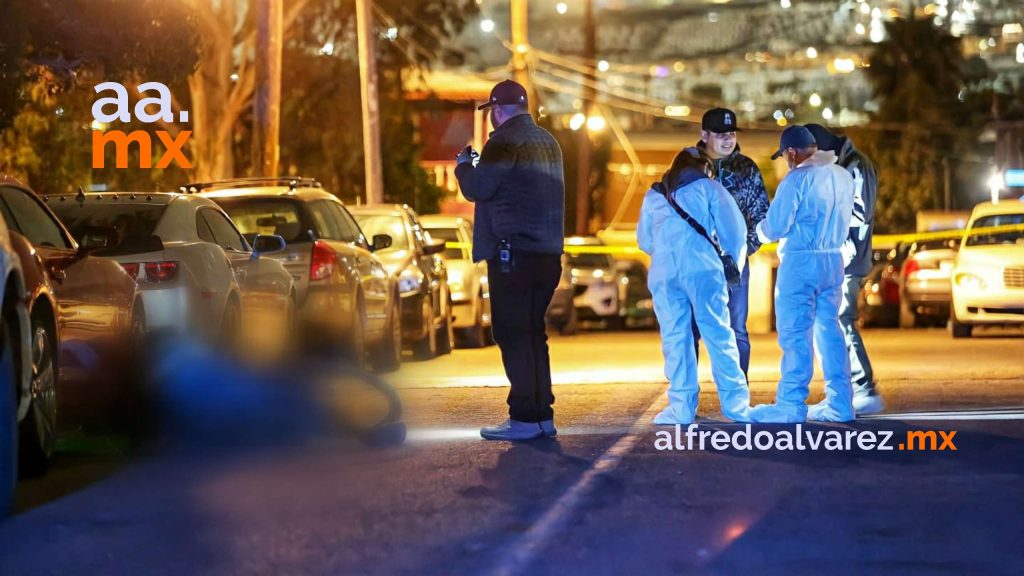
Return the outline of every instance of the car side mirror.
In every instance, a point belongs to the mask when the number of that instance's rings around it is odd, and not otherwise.
[[[258,234],[253,241],[253,258],[255,259],[264,254],[274,253],[282,251],[286,248],[286,243],[282,236],[276,235],[268,235]]]
[[[439,241],[424,245],[424,255],[433,255],[442,253],[446,247],[446,243],[443,241]]]
[[[386,234],[378,234],[373,236],[372,240],[371,249],[374,252],[387,249],[392,246],[393,240],[391,236]]]

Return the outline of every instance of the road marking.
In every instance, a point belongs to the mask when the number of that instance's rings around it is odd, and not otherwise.
[[[413,428],[408,431],[406,437],[407,441],[423,443],[445,441],[472,440],[481,440],[479,426],[470,428]],[[558,437],[571,436],[606,436],[611,435],[620,436],[632,432],[634,427],[628,426],[575,426],[571,427],[558,427]]]
[[[562,530],[568,520],[593,489],[599,478],[612,472],[635,447],[642,437],[651,431],[651,422],[655,414],[667,403],[665,393],[659,393],[655,399],[629,429],[627,434],[621,438],[598,458],[579,480],[556,501],[541,518],[532,525],[502,559],[493,573],[497,576],[512,576],[524,572],[537,554],[553,541],[553,537]]]
[[[1024,411],[1017,409],[993,409],[991,410],[949,411],[915,412],[911,413],[884,414],[858,417],[858,421],[890,420],[929,421],[982,421],[986,420],[999,421],[1024,420]]]

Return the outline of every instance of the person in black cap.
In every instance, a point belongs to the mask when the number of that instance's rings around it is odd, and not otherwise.
[[[706,112],[702,119],[701,142],[697,145],[712,159],[716,178],[732,196],[744,217],[747,227],[747,257],[753,254],[762,246],[755,232],[755,226],[764,219],[769,207],[769,201],[763,178],[755,162],[740,152],[737,139],[738,127],[735,112],[724,108],[714,108]],[[745,376],[749,369],[751,345],[747,325],[749,294],[749,267],[744,263],[740,284],[729,287],[728,307],[731,327],[735,333],[740,356],[740,364]],[[695,341],[699,347],[700,336],[694,323]]]
[[[473,261],[487,261],[494,334],[511,387],[508,398],[509,419],[497,426],[482,428],[481,435],[487,439],[517,441],[555,435],[551,373],[545,326],[545,313],[561,276],[561,258],[564,242],[564,184],[562,154],[555,137],[535,123],[528,109],[527,92],[517,83],[507,79],[494,87],[487,102],[479,109],[489,109],[491,122],[495,128],[476,163],[476,153],[469,146],[458,155],[455,173],[464,196],[476,204],[473,246]]]
[[[837,164],[849,172],[855,182],[854,207],[849,236],[843,249],[847,260],[844,280],[843,299],[840,309],[840,321],[844,330],[851,366],[851,376],[854,388],[854,409],[858,415],[874,414],[884,410],[884,404],[875,387],[872,367],[862,338],[857,327],[858,295],[864,276],[868,274],[872,266],[872,246],[873,224],[877,195],[877,173],[871,161],[855,147],[849,138],[836,135],[820,124],[807,124],[807,128],[815,138],[820,149],[835,152],[838,157]]]

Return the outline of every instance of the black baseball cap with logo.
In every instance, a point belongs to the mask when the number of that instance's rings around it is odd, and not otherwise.
[[[737,119],[734,112],[725,108],[714,108],[706,111],[702,118],[701,129],[718,134],[743,131],[737,125]]]
[[[526,106],[528,102],[527,92],[523,86],[512,80],[504,80],[494,86],[490,94],[489,101],[479,106],[477,110],[482,110],[495,105],[521,105]]]

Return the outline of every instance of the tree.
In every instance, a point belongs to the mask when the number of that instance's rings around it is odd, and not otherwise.
[[[876,163],[879,174],[879,198],[876,219],[879,230],[913,230],[917,211],[941,206],[944,184],[943,158],[963,157],[973,146],[983,121],[975,112],[978,94],[971,90],[973,82],[987,74],[983,67],[972,69],[963,56],[959,40],[932,25],[931,21],[898,19],[887,24],[888,38],[874,48],[866,73],[873,86],[878,109],[867,129],[849,131],[855,142]]]
[[[341,198],[354,202],[363,195],[363,156],[355,27],[354,3],[348,0],[314,0],[299,17],[285,46],[281,147],[281,166],[291,174],[316,176]],[[460,30],[477,8],[473,0],[425,0],[417,3],[414,12],[401,0],[377,0],[377,18],[382,32],[377,43],[381,131],[385,201],[411,204],[418,212],[437,212],[443,191],[431,184],[419,164],[419,143],[410,108],[404,97],[403,74],[439,62],[458,63],[461,55],[446,51],[446,39]]]

